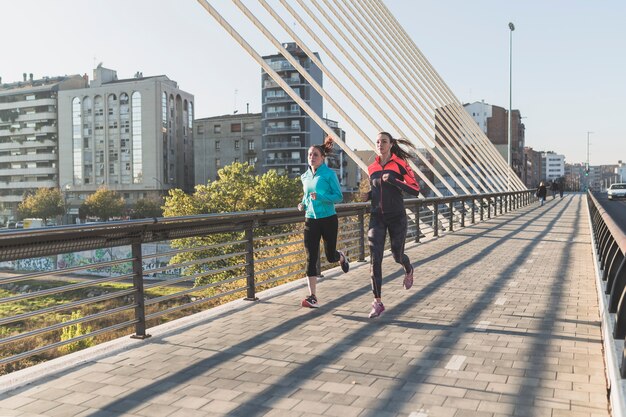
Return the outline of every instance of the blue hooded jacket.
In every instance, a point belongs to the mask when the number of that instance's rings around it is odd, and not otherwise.
[[[334,205],[342,201],[343,197],[338,179],[336,173],[332,170],[323,162],[313,175],[312,169],[309,167],[306,172],[301,175],[301,179],[303,186],[303,190],[304,194],[301,202],[305,208],[305,217],[310,218],[325,218],[336,214]],[[316,192],[316,199],[312,200],[310,196],[312,192]]]

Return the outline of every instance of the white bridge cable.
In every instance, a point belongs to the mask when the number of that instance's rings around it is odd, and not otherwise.
[[[406,34],[393,15],[390,14],[381,2],[374,2],[366,0],[373,7],[378,8],[379,12],[388,18],[386,19],[377,13],[377,17],[387,28],[392,34],[392,38],[396,39],[396,42],[400,42],[399,51],[413,51],[412,61],[416,63],[415,56],[424,65],[416,64],[424,70],[417,73],[424,73],[431,80],[431,84],[438,84],[439,88],[433,89],[440,94],[442,93],[448,96],[451,102],[447,107],[452,109],[463,121],[460,126],[464,128],[470,127],[478,136],[475,145],[480,147],[493,158],[488,159],[493,163],[487,165],[491,169],[499,168],[500,172],[507,173],[508,169],[504,160],[481,130],[478,129],[458,100],[450,91],[441,78],[426,59],[422,56],[412,40]],[[495,174],[494,178],[502,178]],[[390,25],[395,30],[389,29]],[[449,103],[446,99],[443,103]],[[504,178],[507,174],[501,174]],[[397,40],[399,36],[401,40]]]
[[[407,50],[411,51],[414,58],[421,62],[426,69],[432,76],[436,83],[442,87],[442,89],[446,94],[456,105],[451,108],[456,109],[458,114],[464,122],[462,126],[467,128],[475,134],[474,138],[484,145],[484,148],[492,157],[491,161],[505,173],[504,177],[511,174],[512,170],[483,132],[479,129],[443,80],[427,59],[423,55],[419,49],[403,28],[382,2],[371,1],[367,0],[371,4],[375,5],[387,18],[392,23],[391,25],[402,40]],[[525,190],[526,188],[517,175],[513,173],[513,180],[518,186],[517,190]]]
[[[350,148],[347,144],[340,139],[337,135],[309,106],[280,76],[252,47],[220,14],[214,7],[209,4],[207,0],[197,0],[200,5],[244,48],[259,64],[266,72],[326,133],[326,134],[332,137],[335,143],[339,145],[348,155],[363,171],[368,172],[367,166]]]
[[[298,62],[267,29],[251,12],[240,0],[232,0],[236,5],[246,16],[270,41],[293,66],[300,74],[304,76],[314,89],[315,89],[337,110],[371,147],[375,150],[375,145],[368,138],[368,137],[331,97],[308,73]],[[368,119],[380,132],[380,127],[373,118],[343,86],[316,56],[303,40],[299,38],[269,4],[264,0],[259,0],[259,2],[292,38],[296,43],[322,72],[330,78],[344,94]],[[414,167],[417,173],[434,192],[438,193],[441,198],[442,194],[418,168]],[[439,214],[440,220],[442,224],[448,221],[442,214]],[[423,223],[422,219],[419,223]]]
[[[441,94],[435,86],[432,93],[426,85],[428,82],[407,56],[402,46],[395,40],[394,35],[389,29],[385,20],[374,10],[362,0],[357,1],[365,11],[364,16],[368,22],[370,27],[374,28],[379,37],[386,46],[388,50],[395,54],[399,61],[403,61],[404,65],[399,65],[400,68],[406,68],[412,75],[406,77],[408,82],[417,90],[415,83],[416,82],[429,99],[430,104],[437,113],[440,109],[448,116],[443,118],[443,126],[459,137],[452,139],[460,144],[461,149],[458,149],[462,156],[465,155],[474,162],[476,166],[468,165],[467,169],[476,169],[476,172],[486,184],[490,187],[492,191],[504,189],[504,183],[494,184],[493,179],[499,180],[498,176],[489,164],[485,162],[489,159],[472,143],[467,144],[462,139],[462,134],[457,123],[462,123],[449,112],[447,102],[441,99]],[[440,100],[439,102],[433,95],[439,96]],[[381,23],[383,27],[382,32],[379,27]],[[372,13],[376,15],[372,17]]]
[[[382,109],[378,103],[355,79],[352,75],[326,46],[309,26],[304,23],[297,12],[287,4],[285,0],[280,0],[281,4],[295,17],[311,37],[313,37],[318,44],[325,52],[328,56],[332,57],[333,62],[341,68],[353,84],[358,88],[360,92],[366,96],[370,103],[402,137],[407,137],[402,130],[392,118]],[[357,50],[354,54],[348,53],[334,36],[326,29],[327,25],[324,25],[306,5],[303,1],[297,0],[301,7],[313,20],[324,34],[330,39],[357,71],[367,82],[372,88],[390,108],[394,107],[386,95],[354,59],[352,55],[361,55]],[[430,168],[434,175],[438,178],[451,194],[457,195],[456,191],[441,174],[436,168],[431,165],[428,159],[416,151],[419,155],[423,163]],[[432,186],[432,191],[439,196],[443,196],[436,187]],[[419,170],[411,161],[411,165],[414,170]],[[431,149],[425,142],[421,142],[428,148]],[[390,129],[378,129],[380,130],[388,130]]]
[[[316,82],[313,78],[283,46],[255,16],[251,12],[240,0],[233,0],[233,2],[246,16],[266,37],[294,67],[310,84],[315,90],[319,92],[348,123],[371,148],[375,150],[375,146],[368,136],[343,109],[332,97],[329,93]],[[365,109],[359,104],[316,56],[310,48],[294,32],[265,0],[259,0],[259,2],[292,38],[318,68],[333,81],[349,100],[365,114]],[[416,174],[427,183],[429,187],[435,187],[425,175],[416,167]],[[366,114],[375,128],[380,128],[369,114]]]
[[[403,75],[404,81],[404,85],[408,94],[412,94],[414,98],[418,98],[422,101],[414,100],[406,100],[415,111],[425,120],[428,125],[427,127],[434,132],[432,139],[436,144],[436,125],[434,117],[425,115],[423,111],[434,111],[437,115],[435,106],[430,101],[430,97],[424,97],[424,93],[429,96],[428,90],[419,88],[415,85],[414,80],[420,81],[415,74],[409,75],[407,71],[407,66],[400,63],[400,60],[394,49],[390,47],[386,41],[381,41],[379,36],[374,35],[368,27],[373,27],[377,34],[380,35],[376,26],[370,19],[369,15],[364,14],[357,11],[346,0],[342,0],[345,5],[356,18],[361,27],[360,32],[365,32],[378,46],[378,48],[374,47],[368,39],[365,39],[372,48],[375,54],[388,57],[393,65],[388,65],[396,78],[402,80],[398,75],[398,71]],[[474,181],[473,183],[466,178],[463,174],[463,169],[455,162],[458,161],[464,165],[463,158],[473,159],[473,155],[469,154],[463,154],[461,149],[453,145],[454,139],[447,130],[441,132],[440,141],[448,146],[441,147],[440,150],[450,163],[463,177],[474,190],[475,192],[479,193],[475,186],[481,187],[482,192],[493,192],[498,191],[493,188],[487,190],[482,184],[487,182],[481,172],[472,170],[466,165],[467,171]],[[342,11],[356,29],[356,25],[342,9]],[[417,107],[416,103],[421,106]],[[444,118],[443,122],[447,122]],[[476,175],[482,178],[479,179]],[[333,0],[337,4],[337,1]]]
[[[263,24],[270,20],[250,10],[239,0],[231,0],[236,6],[307,82],[343,119],[369,147],[375,150],[375,145],[353,116],[360,115],[378,131],[387,130],[407,139],[412,139],[402,131],[406,127],[431,155],[424,157],[422,147],[413,152],[430,171],[428,175],[410,161],[412,167],[418,177],[438,196],[444,196],[428,177],[433,174],[452,195],[458,195],[457,188],[470,195],[469,187],[476,193],[527,189],[461,104],[381,1],[371,0],[324,0],[325,10],[317,0],[308,1],[328,23],[324,24],[307,6],[304,0],[295,0],[306,13],[298,13],[284,0],[277,0],[316,44],[326,53],[325,62],[333,63],[347,79],[340,81],[295,32],[286,22],[266,0],[257,0],[283,30],[307,56],[312,64],[334,85],[355,109],[345,107],[345,103],[339,103],[328,88],[323,88],[277,38],[276,24],[271,29]],[[330,136],[363,171],[367,172],[367,164],[336,135],[332,129],[256,50],[248,41],[258,44],[265,39],[249,34],[245,39],[210,3],[221,5],[225,3],[196,0],[264,70],[268,75],[326,134]],[[332,42],[346,59],[339,59],[328,47]],[[381,115],[392,129],[384,129],[377,121]],[[317,27],[312,28],[301,18],[307,14]],[[349,91],[355,91],[348,82],[366,99],[358,99]],[[376,117],[366,110],[366,106],[379,112]],[[228,15],[242,29],[239,19]],[[334,37],[333,33],[343,38],[343,44]],[[324,34],[328,40],[322,41],[317,34]],[[352,64],[353,70],[346,69],[345,62]],[[436,161],[440,169],[433,166],[431,160]],[[377,94],[380,98],[373,98],[370,92]],[[346,32],[356,41],[351,41]],[[429,139],[435,147],[428,144]]]
[[[317,9],[328,22],[330,27],[331,25],[338,26],[338,22],[344,27],[357,42],[362,49],[367,51],[372,60],[378,68],[382,68],[383,76],[359,51],[342,30],[336,31],[350,47],[354,53],[377,79],[379,84],[387,91],[387,94],[381,93],[377,91],[380,96],[388,102],[387,96],[392,96],[406,114],[412,114],[410,110],[402,100],[397,96],[396,91],[402,91],[395,80],[384,67],[376,56],[373,56],[367,47],[338,13],[333,14],[334,19],[328,16],[317,0],[309,0]],[[471,193],[448,166],[431,147],[419,133],[414,126],[403,114],[396,110],[395,114],[422,144],[427,148],[432,150],[431,155],[445,169],[448,174],[467,195]],[[414,118],[414,122],[416,122],[422,131],[427,132],[426,128],[418,120]],[[391,88],[386,80],[390,80],[396,89]],[[378,89],[377,83],[373,83],[370,87]],[[329,9],[333,10],[326,0],[323,0]],[[458,195],[457,190],[452,190],[452,195]],[[388,103],[391,108],[396,108],[398,107]],[[301,5],[303,0],[297,0]]]

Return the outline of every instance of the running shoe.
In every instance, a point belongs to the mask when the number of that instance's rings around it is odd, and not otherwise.
[[[372,309],[370,313],[369,314],[369,318],[373,318],[378,317],[385,311],[385,308],[382,302],[373,301],[372,305]]]
[[[341,257],[340,258],[340,265],[343,272],[346,273],[348,272],[350,267],[349,263],[349,259],[347,257],[343,252],[339,252]],[[342,260],[343,258],[343,262]]]
[[[414,269],[412,265],[410,271],[405,273],[405,276],[403,282],[403,288],[407,290],[411,288],[413,284],[413,277]]]
[[[309,295],[309,296],[302,300],[301,305],[303,307],[314,308],[318,308],[319,306],[317,299],[315,295]]]

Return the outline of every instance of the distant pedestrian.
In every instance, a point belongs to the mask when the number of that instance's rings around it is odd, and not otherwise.
[[[564,185],[563,182],[559,182],[558,185],[559,195],[561,199],[563,196],[564,189]]]
[[[558,188],[558,183],[554,180],[551,182],[550,189],[551,190],[553,199],[555,199],[556,195],[557,192],[559,187]]]
[[[412,171],[407,162],[411,155],[399,146],[400,144],[414,148],[410,142],[400,139],[394,139],[388,132],[380,132],[377,137],[376,146],[377,155],[374,162],[368,167],[371,191],[365,195],[365,200],[371,200],[371,210],[368,235],[370,254],[370,268],[371,282],[374,299],[369,317],[379,317],[385,310],[382,300],[382,265],[386,235],[389,234],[391,250],[395,262],[401,264],[405,274],[403,282],[403,287],[408,290],[413,284],[413,277],[414,269],[408,257],[404,252],[407,229],[407,217],[403,200],[403,191],[418,197],[420,188]]]
[[[543,206],[546,198],[547,196],[547,190],[544,182],[542,180],[536,192],[536,197],[539,198],[540,206]]]
[[[338,219],[335,208],[335,203],[341,202],[343,198],[337,174],[324,163],[325,157],[331,153],[333,145],[333,138],[327,137],[322,145],[311,146],[308,151],[308,159],[309,167],[305,173],[300,176],[303,186],[303,199],[298,205],[298,210],[305,211],[304,243],[306,254],[306,261],[309,295],[301,303],[302,307],[319,308],[316,292],[317,277],[321,273],[318,269],[318,263],[320,247],[320,239],[323,239],[327,262],[339,262],[343,271],[348,273],[349,267],[349,262],[347,257],[336,249],[338,230]]]

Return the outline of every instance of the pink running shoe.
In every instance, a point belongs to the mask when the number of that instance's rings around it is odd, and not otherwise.
[[[409,272],[405,273],[405,276],[403,282],[403,288],[407,290],[411,288],[413,284],[413,279],[414,269],[412,265],[411,264],[411,269]]]
[[[369,314],[369,318],[373,318],[378,317],[385,311],[385,308],[382,302],[373,301],[372,305],[372,309],[370,313]]]

